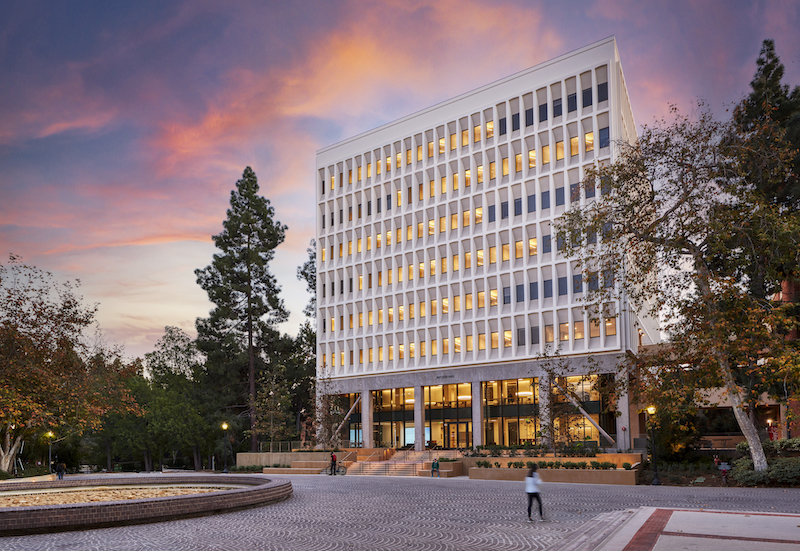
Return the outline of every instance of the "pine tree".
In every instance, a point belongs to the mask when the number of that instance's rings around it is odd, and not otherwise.
[[[257,451],[256,419],[256,363],[264,362],[263,345],[271,340],[276,332],[273,326],[286,320],[289,316],[279,295],[280,289],[273,274],[269,270],[269,262],[273,260],[276,247],[284,241],[287,227],[274,219],[275,212],[269,201],[258,194],[259,188],[254,171],[248,166],[231,194],[230,203],[222,233],[212,238],[220,253],[214,255],[210,266],[195,271],[198,283],[208,294],[209,298],[215,305],[208,318],[197,320],[198,347],[208,355],[210,363],[222,368],[220,375],[229,374],[228,380],[219,382],[229,386],[228,391],[236,389],[239,396],[246,397],[251,430],[251,451]],[[242,357],[246,354],[247,389],[241,393],[241,380],[234,372],[243,364]]]

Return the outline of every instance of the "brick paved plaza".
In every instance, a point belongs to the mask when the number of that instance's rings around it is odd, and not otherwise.
[[[206,517],[144,525],[55,534],[0,538],[0,550],[40,551],[51,550],[159,550],[370,550],[499,550],[560,549],[559,543],[599,514],[640,506],[796,513],[800,512],[800,489],[699,488],[562,484],[546,484],[543,493],[547,523],[528,523],[525,514],[525,500],[522,483],[469,480],[465,477],[450,479],[297,475],[281,477],[291,480],[295,490],[292,498],[276,505]]]

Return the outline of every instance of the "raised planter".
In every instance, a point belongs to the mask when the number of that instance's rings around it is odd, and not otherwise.
[[[460,461],[453,462],[440,462],[440,476],[445,478],[461,476],[463,475],[463,467]],[[428,461],[423,463],[422,470],[417,472],[417,476],[424,476],[431,477],[431,461]]]
[[[135,477],[101,477],[68,479],[55,481],[0,483],[0,492],[9,491],[75,488],[100,486],[201,485],[205,486],[222,485],[243,486],[217,492],[155,498],[57,505],[0,508],[0,536],[49,532],[57,532],[163,521],[204,515],[264,505],[288,499],[292,494],[292,484],[285,480],[271,480],[257,475],[165,476],[156,475]]]
[[[608,470],[578,469],[539,469],[538,472],[543,482],[604,484],[621,485],[636,485],[638,474],[636,470],[626,470],[622,469]],[[469,478],[483,480],[523,481],[527,474],[528,468],[486,468],[474,467],[469,469]]]

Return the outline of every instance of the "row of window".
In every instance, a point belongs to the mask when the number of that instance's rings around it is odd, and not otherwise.
[[[460,133],[460,143],[463,148],[473,143],[480,143],[482,139],[492,139],[495,134],[495,125],[493,120],[487,120],[484,125],[478,124],[467,127],[462,126]],[[427,158],[433,158],[435,150],[444,155],[448,145],[447,136],[439,136],[437,145],[430,130],[426,148],[420,142],[416,147],[416,160],[420,163],[427,148]],[[395,152],[395,168],[400,169],[405,158],[405,165],[412,165],[413,150],[409,140],[406,140],[405,155],[399,150]],[[388,174],[392,168],[392,155],[386,155],[385,160],[377,153],[374,165],[376,174],[380,176],[382,169]],[[608,100],[608,82],[602,82],[597,84],[597,102],[603,102]],[[561,96],[552,99],[552,116],[555,118],[563,115],[563,102]],[[592,105],[593,101],[592,87],[582,89],[582,102],[584,110]],[[567,113],[577,112],[577,93],[567,94]],[[459,141],[459,133],[452,127],[449,136],[449,148],[451,152],[457,149]],[[538,104],[538,113],[540,125],[548,120],[548,103]],[[503,116],[498,119],[498,135],[506,135],[508,130],[507,118]],[[521,122],[519,112],[511,114],[511,131],[519,131]],[[525,110],[525,127],[534,125],[534,108],[530,107]],[[373,162],[366,162],[366,177],[371,179]],[[339,187],[344,185],[344,171],[339,171]],[[357,180],[362,181],[362,166],[357,166]],[[335,189],[336,177],[332,174],[330,178],[331,190]],[[351,168],[348,172],[348,183],[353,184],[353,172]],[[603,143],[603,130],[600,130],[600,147],[607,147]],[[323,180],[321,192],[324,196],[326,187]],[[388,152],[391,148],[387,146],[382,150]],[[563,159],[563,141],[561,145]],[[607,140],[607,129],[605,128]]]
[[[449,178],[445,175],[441,176],[439,181],[442,196],[449,191],[458,191],[460,186],[460,172],[453,172]],[[352,205],[348,206],[347,221],[353,221],[355,215],[361,220],[365,210],[368,217],[372,215],[372,201],[368,200],[364,210],[359,202],[355,213]],[[523,169],[523,153],[517,153],[514,157],[514,173],[520,173]],[[609,146],[609,127],[600,130],[600,148]],[[584,145],[587,151],[592,151],[594,147],[593,131],[584,135]],[[577,156],[579,151],[578,137],[570,138],[570,156]],[[501,158],[501,176],[508,176],[510,170],[509,157]],[[556,142],[555,156],[556,160],[562,160],[564,156],[564,141]],[[430,179],[427,190],[429,199],[436,197],[437,184],[436,180]],[[497,162],[492,160],[489,164],[489,179],[494,181],[497,177]],[[533,149],[528,152],[527,160],[528,168],[536,167],[536,151]],[[472,169],[464,169],[464,184],[468,189],[472,184]],[[476,179],[478,184],[484,183],[484,165],[479,165],[476,169]],[[546,145],[542,149],[542,158],[544,165],[550,163],[550,147]],[[396,192],[395,209],[403,206],[403,191],[399,188]],[[425,198],[425,185],[418,183],[417,201],[422,202]],[[413,202],[413,187],[409,186],[406,191],[405,200],[406,204]],[[393,194],[387,194],[385,200],[385,211],[391,211]],[[379,215],[382,211],[381,196],[376,192],[376,211]],[[335,215],[332,208],[329,214],[331,230],[335,223]],[[344,208],[339,210],[339,224],[343,224],[345,220]],[[327,218],[323,212],[321,219],[322,229],[326,228]],[[358,179],[361,180],[361,167],[358,167]],[[446,169],[442,168],[439,173],[446,173]]]
[[[358,364],[379,362],[395,360],[395,350],[398,360],[404,360],[407,354],[409,358],[443,355],[450,355],[451,343],[449,336],[441,339],[432,338],[428,341],[402,343],[349,350],[349,365],[354,365],[357,357]],[[570,323],[566,322],[557,324],[546,324],[542,335],[539,325],[528,328],[519,327],[516,331],[516,347],[526,346],[526,333],[530,334],[530,345],[538,345],[542,336],[545,343],[554,343],[557,337],[559,342],[566,342],[570,340]],[[491,349],[499,349],[501,341],[504,349],[513,347],[513,330],[506,330],[465,336],[463,340],[464,350],[467,352],[487,350],[487,346]],[[587,337],[583,320],[572,322],[572,338],[577,342]],[[616,326],[616,318],[605,318],[603,322],[605,327],[605,336],[615,336],[617,331]],[[600,320],[589,320],[589,338],[601,338]],[[329,357],[333,368],[337,365],[335,352],[320,354],[321,364],[325,368]],[[457,354],[462,353],[462,337],[452,337],[452,353]],[[340,350],[338,366],[345,367],[345,352]]]

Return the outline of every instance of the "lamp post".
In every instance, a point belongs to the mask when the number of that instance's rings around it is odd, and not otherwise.
[[[224,457],[224,466],[223,473],[228,473],[227,462],[227,448],[228,438],[227,433],[229,426],[227,422],[223,422],[221,426],[224,432],[224,447],[223,451]]]
[[[48,440],[48,469],[51,474],[52,472],[52,440],[55,435],[52,431],[48,431],[45,435]]]
[[[662,485],[658,476],[657,465],[656,445],[655,434],[655,426],[652,417],[656,412],[656,407],[651,405],[646,408],[650,422],[651,426],[651,437],[652,453],[654,476],[651,485]]]

